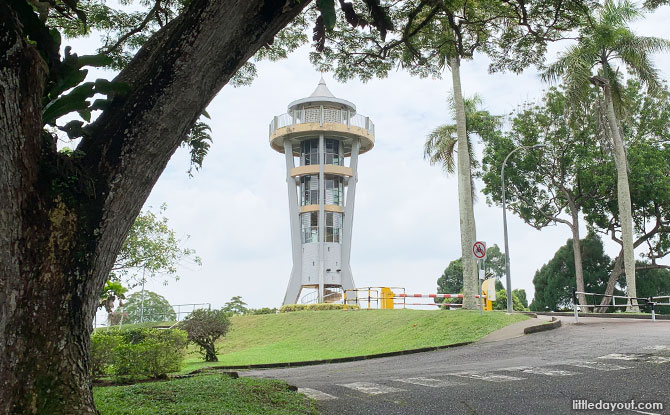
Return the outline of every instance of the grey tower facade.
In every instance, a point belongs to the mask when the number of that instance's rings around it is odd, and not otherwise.
[[[307,302],[303,293],[306,289],[316,302],[333,302],[342,298],[343,290],[355,288],[350,263],[351,241],[359,155],[374,147],[374,126],[370,119],[357,113],[354,103],[335,97],[329,90],[322,78],[316,89],[309,97],[297,100],[289,104],[288,113],[274,117],[270,125],[270,144],[273,149],[285,154],[291,234],[293,267],[283,304]]]

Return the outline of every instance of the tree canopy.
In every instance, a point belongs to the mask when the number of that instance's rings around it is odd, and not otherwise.
[[[233,314],[245,314],[249,311],[247,307],[247,303],[243,301],[241,296],[233,296],[224,306],[222,309],[224,311]]]
[[[572,292],[575,287],[574,277],[575,273],[575,265],[572,245],[573,241],[569,239],[554,255],[552,259],[540,268],[535,274],[533,281],[535,289],[534,297],[530,305],[531,311],[559,311],[572,308]],[[590,233],[581,241],[585,291],[595,293],[604,293],[612,264],[611,259],[605,254],[602,241],[596,234]],[[594,304],[595,298],[589,297],[589,304]]]
[[[202,264],[201,258],[195,255],[195,250],[184,246],[174,230],[170,228],[168,219],[165,213],[168,205],[162,204],[157,213],[149,210],[140,213],[135,220],[123,244],[110,273],[110,281],[121,281],[127,288],[131,289],[141,284],[143,280],[151,279],[160,276],[166,279],[163,283],[167,284],[169,278],[179,280],[178,265],[183,265],[187,262],[198,266]]]
[[[207,362],[218,362],[216,341],[227,333],[230,327],[230,322],[229,313],[223,309],[219,310],[197,309],[188,315],[183,321],[179,323],[179,327],[187,332],[188,340],[198,345],[201,353]]]
[[[119,308],[119,313],[125,313],[123,322],[129,324],[147,322],[155,322],[176,321],[177,317],[175,312],[169,301],[162,296],[154,292],[147,290],[131,293],[123,307]]]

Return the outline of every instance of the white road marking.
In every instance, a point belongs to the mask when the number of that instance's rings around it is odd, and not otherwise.
[[[610,354],[598,357],[598,359],[620,360],[631,361],[638,361],[644,358],[644,355],[636,353],[614,353]]]
[[[552,376],[569,376],[579,374],[576,372],[572,372],[564,370],[545,367],[543,367],[517,366],[519,367],[510,367],[506,368],[496,369],[496,371],[519,371],[525,373],[541,375]]]
[[[646,360],[648,362],[657,364],[661,364],[670,362],[670,357],[666,356],[657,356],[653,355],[647,357]]]
[[[553,376],[570,376],[578,374],[577,372],[572,372],[564,370],[559,369],[555,369],[543,367],[532,367],[521,370],[524,373],[536,374],[540,375]]]
[[[628,361],[638,361],[659,364],[670,362],[670,357],[663,356],[659,356],[648,354],[631,353],[623,354],[615,353],[599,357],[599,359],[623,360]]]
[[[371,395],[376,395],[390,393],[401,392],[405,390],[388,386],[365,382],[353,382],[355,383],[343,384],[338,385],[346,388],[353,389],[366,394]]]
[[[646,415],[660,415],[662,414],[658,413],[645,412],[637,410],[630,410],[633,412]]]
[[[633,367],[622,366],[608,363],[592,361],[585,361],[587,362],[569,363],[565,363],[568,365],[587,368],[592,369],[603,371],[608,371],[629,369]]]
[[[318,401],[327,400],[331,400],[336,399],[338,398],[334,396],[321,391],[309,388],[298,388],[298,392],[304,394],[310,398],[311,398]]]
[[[464,385],[464,383],[450,381],[448,380],[435,379],[423,377],[413,377],[415,378],[394,379],[395,381],[400,382],[418,385],[421,386],[437,388],[440,387],[444,387]]]
[[[670,351],[670,346],[666,345],[656,345],[654,346],[647,346],[642,349],[648,350],[661,351]]]
[[[475,379],[493,382],[500,382],[513,381],[524,380],[525,378],[503,375],[486,373],[482,374],[474,373],[464,373],[455,373],[451,375],[461,377]]]

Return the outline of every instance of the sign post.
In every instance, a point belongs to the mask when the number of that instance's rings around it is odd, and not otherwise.
[[[486,243],[483,241],[478,241],[473,244],[473,254],[476,260],[485,260],[487,256],[487,250]]]
[[[483,314],[483,310],[484,306],[483,304],[482,289],[482,281],[485,277],[485,261],[487,256],[487,252],[486,243],[483,241],[478,241],[473,244],[473,254],[478,264],[478,289],[479,293],[480,315]]]

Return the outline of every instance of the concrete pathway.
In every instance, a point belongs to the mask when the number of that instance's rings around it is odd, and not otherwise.
[[[504,340],[519,337],[524,335],[524,330],[528,327],[544,324],[551,321],[551,316],[538,316],[537,318],[533,318],[509,325],[491,333],[479,340],[478,343],[486,343]]]

